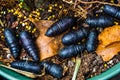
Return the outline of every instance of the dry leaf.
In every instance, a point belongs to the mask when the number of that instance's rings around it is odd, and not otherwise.
[[[96,49],[96,53],[102,57],[104,61],[108,61],[114,57],[116,55],[117,55],[118,52],[120,52],[120,25],[115,25],[111,27],[109,27],[105,29],[99,34],[98,39],[100,43],[98,46],[97,51]]]
[[[40,51],[40,60],[42,60],[53,56],[57,54],[61,46],[61,44],[60,37],[49,37],[45,36],[45,34],[46,30],[54,23],[52,21],[44,20],[36,21],[32,19],[31,20],[39,30],[40,32],[40,34],[37,40],[36,39],[36,44],[37,44]]]
[[[96,51],[96,53],[102,57],[104,61],[108,61],[114,57],[114,56],[118,54],[119,51],[120,53],[120,42],[116,42],[118,43],[115,43],[111,45],[107,46],[109,47],[104,48],[101,50]]]
[[[106,46],[114,42],[119,41],[120,41],[120,25],[114,25],[114,26],[106,28],[102,31],[98,37],[98,41],[99,40],[101,45]]]

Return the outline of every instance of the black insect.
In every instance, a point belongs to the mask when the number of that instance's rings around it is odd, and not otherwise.
[[[19,56],[21,49],[21,45],[20,47],[19,41],[14,31],[12,30],[14,29],[6,28],[4,31],[5,40],[7,44],[7,45],[9,48],[11,53],[16,60]]]
[[[87,39],[86,44],[86,48],[88,52],[92,52],[95,51],[98,45],[98,34],[97,30],[94,30],[90,32]]]
[[[87,37],[88,33],[89,33],[89,29],[87,28],[82,28],[76,31],[73,31],[69,32],[62,37],[62,43],[66,45],[74,44],[80,41],[84,38]]]
[[[33,59],[33,60],[38,61],[39,61],[38,51],[36,45],[35,44],[35,40],[34,42],[30,34],[26,31],[22,31],[21,33],[20,31],[20,39],[23,46],[23,47],[27,52]]]
[[[74,45],[66,46],[60,50],[58,54],[59,56],[60,57],[64,59],[67,58],[75,57],[76,56],[80,53],[83,52],[84,48],[85,50],[85,45],[83,44],[79,44],[81,45]]]
[[[111,16],[116,18],[119,19],[120,19],[120,7],[113,6],[109,5],[104,5],[103,11]]]
[[[96,16],[87,18],[85,22],[87,24],[91,27],[105,27],[112,26],[114,23],[114,19],[112,17],[105,15],[99,15],[101,16]]]
[[[76,21],[76,18],[75,17],[71,17],[67,16],[63,18],[54,23],[47,31],[45,35],[50,37],[55,36],[62,33],[68,29],[74,26]]]
[[[63,74],[63,69],[60,65],[50,62],[45,61],[47,62],[42,62],[42,64],[41,65],[45,67],[45,69],[46,73],[47,73],[56,78],[62,78]]]
[[[18,61],[15,61],[11,63],[11,67],[22,70],[34,73],[39,74],[41,74],[43,67],[37,63],[32,61],[29,61],[22,60]]]

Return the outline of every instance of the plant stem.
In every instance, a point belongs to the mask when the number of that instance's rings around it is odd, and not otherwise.
[[[76,80],[76,77],[81,63],[81,59],[80,58],[76,58],[76,64],[74,72],[72,79],[72,80]]]

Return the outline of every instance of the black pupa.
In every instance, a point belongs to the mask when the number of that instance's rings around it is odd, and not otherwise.
[[[84,44],[81,44],[77,45],[72,45],[63,47],[58,53],[58,55],[59,57],[64,59],[74,57],[78,55],[78,54],[83,52],[85,48],[85,45]]]
[[[21,51],[21,47],[19,43],[19,41],[14,31],[12,30],[14,29],[6,28],[4,31],[5,40],[7,44],[7,45],[9,48],[11,53],[16,60],[19,56]]]
[[[105,4],[103,10],[104,12],[111,16],[115,18],[120,19],[120,7],[118,7],[110,5]]]
[[[91,27],[96,27],[94,28],[99,27],[104,27],[102,28],[112,26],[114,24],[114,20],[113,17],[111,17],[107,15],[102,15],[98,16],[88,17],[85,22],[87,24]]]
[[[66,45],[74,44],[78,42],[87,37],[87,36],[89,32],[89,28],[81,28],[81,29],[74,31],[69,32],[62,37],[62,43]]]
[[[58,35],[64,32],[74,26],[76,22],[76,18],[74,17],[67,16],[61,19],[56,22],[49,28],[48,29],[45,35],[51,37]]]
[[[90,31],[90,32],[86,41],[86,48],[88,52],[92,52],[95,51],[98,45],[98,31],[97,30],[94,30]]]
[[[34,40],[33,40],[31,35],[26,31],[22,31],[21,33],[20,31],[20,39],[22,44],[24,48],[27,52],[33,59],[35,61],[39,61],[39,57],[37,47]]]
[[[19,61],[14,61],[11,63],[11,67],[22,70],[34,73],[39,74],[43,73],[42,72],[43,67],[37,63],[32,61],[29,61],[21,60]]]
[[[46,73],[47,73],[56,78],[62,78],[63,76],[63,68],[59,65],[58,64],[46,61],[47,62],[42,62],[41,65],[45,67],[45,69]]]

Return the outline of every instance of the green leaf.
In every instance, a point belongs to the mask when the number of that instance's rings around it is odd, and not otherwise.
[[[19,0],[20,2],[24,2],[24,0]]]

